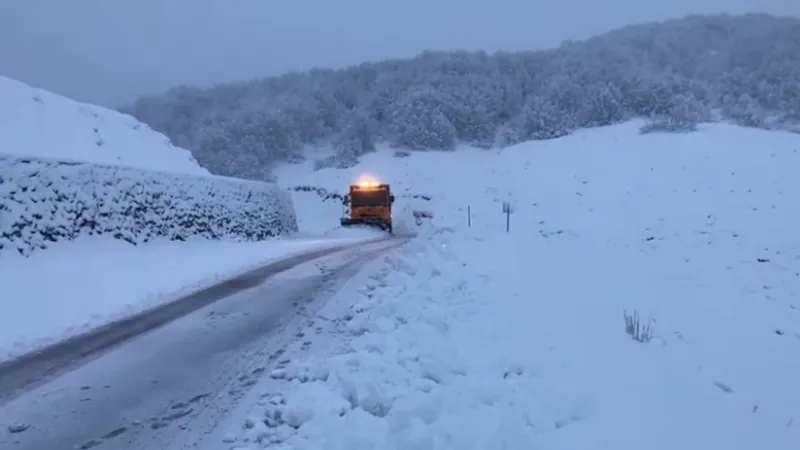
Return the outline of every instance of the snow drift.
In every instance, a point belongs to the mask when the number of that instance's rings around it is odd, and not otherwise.
[[[158,236],[182,241],[190,236],[258,240],[298,230],[291,195],[273,184],[212,176],[196,162],[188,151],[172,146],[167,138],[128,116],[96,106],[82,104],[0,76],[0,254],[12,249],[25,256],[37,249],[46,249],[48,243],[74,239],[82,235],[109,235],[136,245]]]

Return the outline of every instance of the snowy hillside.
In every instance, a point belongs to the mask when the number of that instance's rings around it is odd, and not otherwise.
[[[73,101],[0,76],[0,255],[17,254],[28,256],[34,251],[46,249],[57,242],[104,234],[136,245],[161,237],[176,240],[197,236],[211,239],[258,240],[298,230],[290,195],[273,184],[212,176],[193,159],[189,151],[172,146],[167,138],[128,116],[106,109]]]
[[[311,171],[309,165],[287,166],[276,172],[286,185],[309,184],[340,191],[364,171],[391,183],[399,194],[425,193],[431,201],[398,197],[400,209],[414,209],[423,201],[435,214],[432,224],[399,253],[388,257],[347,301],[350,311],[326,311],[325,317],[339,332],[306,356],[296,353],[259,385],[249,410],[240,418],[244,431],[225,439],[243,448],[356,450],[375,448],[484,450],[490,448],[673,450],[679,448],[794,449],[800,440],[800,280],[799,197],[800,135],[722,125],[705,125],[692,134],[638,134],[639,122],[583,131],[557,140],[521,144],[502,151],[421,152],[399,159],[384,151],[368,156],[355,169]],[[508,233],[501,207],[506,200],[514,206]],[[627,321],[639,316],[641,327]]]
[[[627,26],[578,42],[567,42],[555,49],[515,52],[452,51],[424,52],[415,58],[366,62],[339,70],[319,69],[206,88],[179,86],[161,96],[143,98],[125,110],[191,151],[212,173],[263,180],[275,162],[291,162],[304,157],[305,147],[323,142],[334,147],[335,157],[319,162],[331,166],[350,166],[382,142],[409,149],[455,150],[465,143],[479,147],[502,147],[522,142],[564,136],[581,129],[623,123],[634,118],[647,118],[649,127],[690,130],[700,123],[723,120],[742,125],[772,129],[797,129],[800,122],[800,53],[796,50],[800,34],[800,19],[756,14],[737,15],[692,15],[679,19]]]
[[[201,175],[207,175],[208,171],[200,167],[189,151],[173,146],[167,137],[154,131],[131,116],[98,106],[82,103],[36,88],[0,75],[0,154],[51,158],[60,160],[89,162]]]

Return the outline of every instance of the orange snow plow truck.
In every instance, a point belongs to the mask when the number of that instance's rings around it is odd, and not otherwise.
[[[376,227],[392,233],[392,207],[395,197],[391,192],[389,184],[383,184],[370,179],[363,179],[350,187],[349,194],[345,196],[344,204],[349,206],[349,215],[341,219],[341,226],[346,227],[357,225]]]

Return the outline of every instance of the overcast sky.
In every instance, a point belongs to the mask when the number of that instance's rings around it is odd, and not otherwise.
[[[578,39],[626,24],[706,12],[767,12],[780,15],[800,16],[800,0],[340,0],[0,0],[0,74],[80,100],[113,106],[131,101],[141,94],[158,93],[180,83],[204,85],[270,75],[316,65],[336,67],[367,60],[413,55],[425,49],[452,49],[521,50],[558,45],[563,39]]]

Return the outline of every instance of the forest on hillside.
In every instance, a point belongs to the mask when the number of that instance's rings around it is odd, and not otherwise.
[[[485,148],[500,147],[528,140],[557,138],[580,128],[613,124],[636,117],[648,118],[642,131],[692,131],[700,122],[725,120],[746,126],[789,129],[800,122],[800,20],[752,14],[739,16],[688,16],[682,19],[624,27],[584,41],[563,43],[558,49],[524,52],[425,52],[414,58],[365,63],[339,70],[320,69],[207,88],[180,86],[160,96],[143,98],[121,109],[170,137],[175,144],[189,149],[203,166],[216,174],[263,180],[277,162],[304,160],[304,147],[329,144],[335,150],[332,157],[316,162],[318,167],[352,165],[380,141],[407,150],[455,150],[459,143]]]

